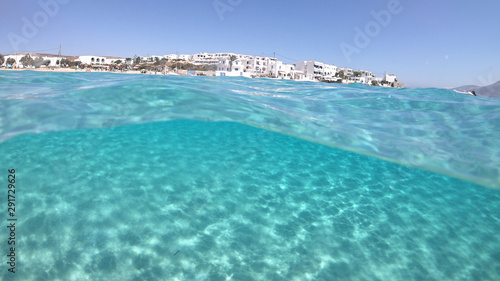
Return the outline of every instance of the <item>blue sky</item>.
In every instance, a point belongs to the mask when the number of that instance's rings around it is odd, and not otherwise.
[[[191,54],[199,52],[230,52],[271,56],[275,53],[278,58],[285,61],[313,59],[343,67],[370,70],[380,77],[385,71],[397,74],[400,81],[412,87],[446,87],[470,84],[483,85],[500,80],[500,16],[500,1],[404,0],[359,1],[295,0],[178,0],[156,1],[104,0],[26,0],[22,1],[2,0],[0,4],[0,53],[4,54],[18,51],[45,51],[57,54],[57,48],[62,44],[63,55],[101,55],[131,57],[135,55],[161,55],[178,52],[184,54]],[[35,31],[25,26],[31,24],[35,27]]]

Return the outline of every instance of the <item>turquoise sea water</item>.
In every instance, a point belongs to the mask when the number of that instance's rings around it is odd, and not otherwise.
[[[16,237],[18,261],[15,275],[10,274],[4,261],[0,267],[2,280],[498,280],[500,276],[500,227],[499,152],[500,100],[465,96],[439,89],[393,89],[273,80],[68,73],[0,72],[0,165],[7,194],[7,168],[16,168],[17,223]],[[6,227],[0,232],[1,256],[8,254]],[[6,226],[7,205],[5,201],[2,216]]]

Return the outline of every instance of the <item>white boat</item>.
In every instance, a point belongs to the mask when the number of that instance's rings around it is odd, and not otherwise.
[[[462,94],[470,95],[475,96],[477,96],[475,92],[476,91],[471,90],[473,91],[463,91],[453,90],[456,92]]]

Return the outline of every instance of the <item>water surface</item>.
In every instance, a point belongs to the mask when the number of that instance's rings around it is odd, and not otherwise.
[[[429,89],[411,90],[266,80],[142,76],[103,74],[47,74],[28,72],[2,72],[0,80],[2,116],[1,171],[16,167],[18,204],[18,280],[498,280],[500,276],[500,190],[400,164],[406,158],[428,170],[436,170],[432,163],[440,164],[447,174],[472,180],[496,186],[497,154],[487,154],[498,149],[495,127],[498,114],[496,100],[480,98],[476,100],[443,90]],[[460,149],[466,134],[485,137],[467,149]],[[392,161],[384,161],[347,150],[377,154]],[[3,263],[0,276],[5,280],[12,280]],[[483,118],[483,126],[471,115],[469,111]],[[6,231],[0,231],[0,240],[6,241]],[[471,108],[460,111],[451,109],[467,105]]]

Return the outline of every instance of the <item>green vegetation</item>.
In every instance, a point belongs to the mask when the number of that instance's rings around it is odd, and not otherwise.
[[[81,67],[82,63],[79,61],[75,61],[69,60],[65,58],[60,59],[62,60],[57,60],[55,64],[65,68],[68,67],[74,67],[76,66]],[[41,63],[47,66],[50,64],[50,60],[46,60]]]
[[[159,57],[155,57],[154,67],[155,66],[165,66],[167,64],[168,60],[165,58],[158,59],[160,58]]]
[[[30,55],[26,55],[20,59],[20,61],[23,65],[23,66],[27,67],[25,66],[30,66],[34,65],[34,60]]]
[[[345,79],[346,78],[343,70],[342,70],[336,74],[336,76],[342,79]]]
[[[8,58],[6,62],[6,64],[8,64],[12,65],[16,62],[14,58]]]
[[[371,83],[372,86],[379,86],[380,85],[378,81],[374,80],[372,80]]]
[[[122,60],[118,60],[114,61],[114,64],[121,64],[122,62]]]
[[[183,61],[168,62],[167,59],[162,59],[158,62],[152,63],[151,62],[147,63],[140,63],[134,65],[134,69],[157,70],[159,70],[166,66],[171,70],[177,69],[180,70],[185,70],[208,71],[216,71],[216,65],[197,65]]]
[[[34,61],[34,65],[37,69],[38,68],[42,65],[43,65],[43,61],[44,62],[43,58],[39,57],[37,57]]]
[[[5,59],[3,55],[1,53],[0,55],[0,65],[4,63]]]
[[[230,62],[230,70],[232,73],[233,62],[238,59],[237,58],[235,55],[231,55],[229,58]]]
[[[216,65],[195,65],[190,63],[186,63],[176,62],[175,63],[171,63],[169,66],[170,69],[174,69],[176,68],[182,70],[188,70],[207,71],[215,71],[216,69]]]
[[[74,62],[72,61],[70,61],[65,58],[61,59],[60,63],[60,67],[67,67],[74,66]]]

